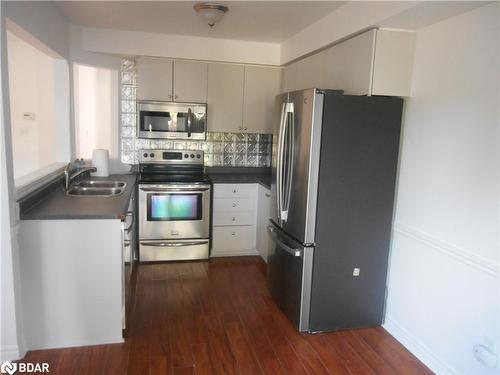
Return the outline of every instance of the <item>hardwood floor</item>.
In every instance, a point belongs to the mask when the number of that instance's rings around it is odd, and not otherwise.
[[[23,362],[50,362],[50,374],[78,375],[159,374],[192,375],[249,374],[431,374],[431,372],[382,328],[376,328],[311,335],[302,335],[297,332],[273,302],[265,286],[265,268],[258,257],[216,259],[205,262],[168,263],[140,265],[137,271],[136,293],[130,321],[130,331],[125,343],[87,347],[30,351]]]

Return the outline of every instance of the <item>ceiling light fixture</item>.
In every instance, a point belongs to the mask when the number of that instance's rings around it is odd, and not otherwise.
[[[212,29],[215,24],[221,20],[224,14],[228,11],[228,7],[219,4],[213,3],[197,3],[193,7],[197,13],[201,15],[201,16],[208,24]]]

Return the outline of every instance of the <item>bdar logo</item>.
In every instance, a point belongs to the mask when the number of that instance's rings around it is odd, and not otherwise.
[[[8,361],[6,361],[0,366],[0,370],[2,373],[6,373],[12,375],[17,371],[17,363],[12,363]]]

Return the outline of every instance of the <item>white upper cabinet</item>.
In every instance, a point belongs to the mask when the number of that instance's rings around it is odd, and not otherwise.
[[[259,133],[272,133],[272,123],[274,116],[274,112],[275,96],[280,92],[281,76],[281,69],[276,68],[245,66],[244,71],[243,115],[242,132]]]
[[[137,65],[137,99],[142,100],[172,101],[172,89],[173,85],[172,78],[173,66],[171,60],[147,58],[139,58]]]
[[[183,102],[206,103],[207,99],[207,84],[208,64],[202,62],[174,61],[174,69],[173,100],[179,102]]]
[[[415,44],[415,33],[411,32],[395,30],[373,29],[335,45],[325,50],[298,61],[286,67],[283,73],[282,91],[288,91],[299,90],[314,87],[329,89],[343,89],[345,94],[360,95],[410,96],[411,77]]]
[[[398,31],[381,29],[377,31],[377,37],[373,67],[373,77],[371,94],[376,95],[403,96],[411,96],[411,81],[414,57],[414,53],[416,40],[416,33],[412,31]]]
[[[208,86],[207,101],[208,131],[229,132],[240,132],[242,127],[243,110],[244,72],[244,65],[220,64],[208,64]]]
[[[372,59],[376,30],[370,30],[366,32],[339,44],[329,49],[322,51],[321,56],[324,63],[324,67],[322,71],[324,79],[324,83],[322,88],[331,89],[343,89],[345,94],[360,95],[370,94]]]

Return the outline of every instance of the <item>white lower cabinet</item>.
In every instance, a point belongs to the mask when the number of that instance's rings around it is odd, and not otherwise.
[[[270,212],[270,191],[261,185],[255,184],[214,184],[213,219],[213,236],[212,257],[227,256],[260,255],[266,262],[270,244],[270,240],[267,230]]]
[[[228,256],[251,255],[256,255],[255,244],[255,225],[247,225],[245,226],[218,226],[213,228],[213,249],[212,256]]]
[[[214,184],[214,190],[213,213],[213,240],[211,257],[228,256],[257,255],[256,244],[256,230],[257,184]]]
[[[268,227],[270,224],[271,193],[269,189],[259,184],[258,187],[257,200],[258,198],[257,207],[257,217],[256,240],[256,246],[259,253],[263,260],[267,262],[269,253],[271,248],[272,241],[268,231]]]

